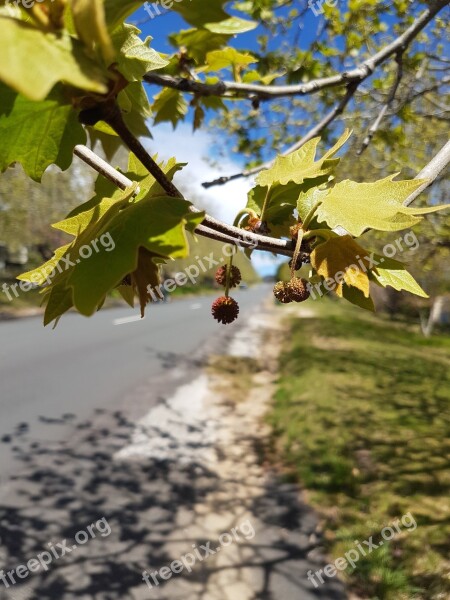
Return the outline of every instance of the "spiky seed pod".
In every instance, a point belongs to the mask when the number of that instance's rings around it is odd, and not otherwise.
[[[231,267],[229,283],[230,288],[237,287],[241,282],[242,278],[241,273],[238,267],[232,265]],[[222,265],[224,266],[219,267],[216,273],[215,278],[216,281],[219,285],[226,286],[227,276],[227,265]]]
[[[288,303],[292,301],[288,295],[287,284],[286,282],[280,281],[274,287],[273,291],[275,298],[281,302],[282,303]]]
[[[215,320],[223,324],[229,324],[236,320],[239,314],[239,305],[234,299],[230,297],[223,296],[218,298],[213,302],[212,307],[212,314]]]
[[[310,293],[307,288],[307,281],[303,279],[298,278],[294,278],[286,284],[286,290],[287,294],[291,301],[298,302],[302,302],[308,299],[310,295]]]

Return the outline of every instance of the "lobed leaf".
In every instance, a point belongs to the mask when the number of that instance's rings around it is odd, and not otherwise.
[[[124,24],[113,32],[112,39],[114,46],[117,50],[117,59],[118,69],[127,80],[131,82],[136,81],[141,82],[146,72],[162,68],[168,65],[169,61],[161,56],[159,53],[149,47],[150,37],[143,41],[139,37],[140,30],[132,25]]]
[[[0,80],[15,90],[31,100],[39,101],[44,99],[57,82],[62,81],[77,88],[102,94],[108,92],[107,81],[107,76],[93,60],[87,56],[82,43],[63,32],[57,34],[41,30],[28,23],[11,18],[0,16],[0,29],[2,37],[2,51],[0,55]]]
[[[278,183],[284,185],[290,182],[299,184],[303,183],[306,179],[310,179],[327,176],[331,176],[340,159],[331,159],[349,138],[351,132],[346,130],[334,147],[330,150],[318,161],[315,160],[317,148],[320,141],[319,137],[313,139],[308,142],[298,150],[286,156],[278,156],[272,167],[261,172],[256,179],[257,184],[261,186],[270,186]]]
[[[86,140],[86,135],[71,105],[67,104],[62,90],[57,86],[46,99],[34,102],[0,83],[0,172],[15,162],[21,163],[27,175],[36,181],[40,181],[44,172],[49,165],[56,164],[63,170],[67,169],[73,161],[73,148],[78,144],[84,144]]]
[[[413,226],[422,220],[414,215],[439,209],[435,207],[425,210],[405,207],[403,204],[410,194],[423,185],[424,180],[392,181],[396,174],[372,183],[358,183],[346,180],[335,185],[323,199],[317,211],[317,218],[319,222],[326,222],[330,228],[341,226],[354,236],[360,236],[365,230],[370,228],[385,231],[397,231]]]

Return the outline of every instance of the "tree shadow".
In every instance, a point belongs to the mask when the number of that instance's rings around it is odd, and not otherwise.
[[[5,573],[5,580],[0,583],[0,599],[34,600],[87,598],[102,599],[177,598],[207,600],[230,597],[266,600],[315,599],[344,600],[346,595],[339,581],[330,579],[316,589],[307,578],[307,571],[323,568],[324,562],[316,518],[311,509],[301,503],[296,485],[284,484],[272,473],[257,483],[249,482],[253,490],[248,499],[234,498],[224,492],[233,485],[246,486],[244,482],[220,476],[202,461],[143,457],[118,458],[118,454],[136,433],[136,427],[122,412],[103,412],[91,421],[78,422],[70,414],[76,434],[67,441],[42,445],[33,440],[25,424],[14,433],[11,441],[21,467],[7,484],[3,484],[0,496],[0,567]],[[185,570],[168,581],[159,578],[159,585],[150,590],[143,580],[143,571],[154,572],[209,541],[205,506],[211,496],[215,497],[213,509],[218,518],[228,515],[219,531],[228,532],[244,518],[252,520],[256,532],[253,539],[243,537],[230,548],[224,548],[219,560],[217,556],[200,561],[190,573]],[[48,566],[21,579],[14,573],[15,585],[6,574],[53,547],[58,556]],[[178,437],[154,425],[151,434],[176,449]],[[253,596],[228,595],[242,584],[254,586]],[[85,543],[75,539],[78,531],[88,532],[88,525],[93,525]],[[202,440],[190,442],[192,448],[202,452]],[[58,545],[64,540],[70,550],[63,551]],[[93,526],[103,520],[102,531]],[[54,419],[53,424],[57,428],[61,421]]]

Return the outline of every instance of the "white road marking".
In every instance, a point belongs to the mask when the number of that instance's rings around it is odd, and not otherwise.
[[[193,303],[195,304],[190,305],[190,309],[193,310],[197,310],[202,308],[202,304],[198,303]]]
[[[129,317],[117,319],[116,318],[113,322],[114,325],[121,325],[135,322],[143,320],[140,315],[134,315]]]

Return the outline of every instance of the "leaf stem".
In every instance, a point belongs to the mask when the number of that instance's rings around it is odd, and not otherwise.
[[[332,231],[328,229],[312,229],[314,230],[310,230],[304,234],[303,239],[307,240],[316,237],[320,237],[326,240],[327,240],[338,235]]]
[[[266,194],[264,202],[262,207],[260,219],[263,222],[265,219],[265,214],[267,210],[269,202],[270,202],[270,198],[272,190],[272,186],[269,186]]]
[[[303,227],[305,231],[307,230],[318,208],[322,201],[318,201],[309,212],[306,217],[303,223]]]
[[[298,258],[300,254],[303,239],[304,235],[304,231],[300,228],[297,235],[297,239],[295,248],[292,260],[291,261],[291,279],[294,279],[295,275],[296,267]]]

